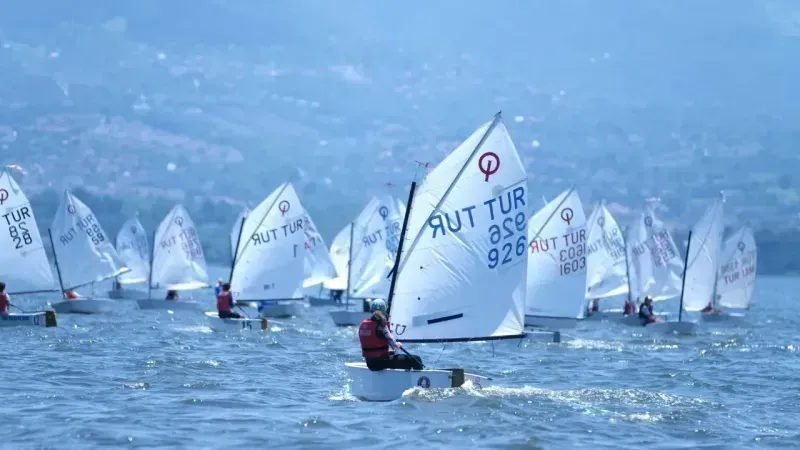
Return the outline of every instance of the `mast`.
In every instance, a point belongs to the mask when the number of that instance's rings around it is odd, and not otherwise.
[[[242,234],[244,225],[247,217],[243,217],[241,221],[239,232],[237,237],[236,248],[233,249],[233,256],[231,264],[229,279],[229,284],[232,279],[233,274],[236,260],[238,256],[238,248],[240,244]]]
[[[154,260],[154,256],[156,247],[156,230],[153,233],[153,246],[151,251],[149,260],[150,262],[149,266],[148,281],[148,300],[151,300],[152,278]]]
[[[629,303],[633,305],[632,300],[633,300],[632,295],[633,295],[630,277],[630,270],[628,256],[628,234],[629,228],[625,234],[626,236],[624,250],[625,261],[626,267],[626,278],[628,290]]]
[[[350,227],[350,239],[349,243],[348,266],[348,271],[346,285],[346,293],[345,291],[346,299],[346,310],[350,310],[350,297],[349,293],[351,276],[352,260],[353,241],[354,233],[354,222],[351,222]]]
[[[48,235],[50,239],[51,246],[53,253],[55,266],[57,273],[59,281],[60,288],[62,293],[62,299],[65,291],[64,286],[58,262],[58,259],[54,243],[52,236],[51,230],[52,229],[48,228]]]
[[[392,272],[392,277],[387,302],[387,317],[390,317],[391,307],[398,274],[402,251],[408,224],[410,214],[412,207],[413,199],[416,187],[416,181],[413,181],[410,188],[406,211],[404,217],[401,233],[399,238],[397,251],[395,259],[395,263]]]
[[[684,261],[684,268],[682,280],[682,284],[680,301],[679,314],[679,322],[681,321],[682,317],[683,303],[684,297],[685,283],[686,273],[688,269],[689,252],[691,243],[691,238],[692,232],[690,229],[687,243],[686,254]]]

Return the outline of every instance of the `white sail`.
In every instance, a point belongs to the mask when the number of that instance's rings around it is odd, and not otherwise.
[[[744,227],[725,240],[721,257],[718,277],[716,286],[717,292],[717,305],[728,308],[739,309],[748,309],[751,303],[755,285],[757,262],[757,249],[752,230],[748,227]]]
[[[569,189],[555,198],[529,220],[527,228],[528,246],[526,288],[526,316],[583,319],[585,309],[586,249],[586,219],[580,198],[574,189]]]
[[[390,196],[373,197],[354,222],[352,250],[352,260],[350,268],[349,298],[387,298],[391,279],[386,277],[394,264],[399,236],[405,209],[403,204]]]
[[[662,221],[656,217],[652,205],[647,205],[636,221],[632,224],[627,237],[627,253],[631,282],[631,289],[638,301],[643,301],[644,297],[649,295],[656,301],[668,299],[680,295],[683,270],[683,261],[669,232]]]
[[[305,277],[304,268],[304,244],[303,219],[305,212],[292,185],[285,182],[275,190],[250,213],[245,222],[235,261],[231,285],[234,296],[237,300],[256,300],[303,299],[302,286]]]
[[[183,205],[177,204],[167,215],[158,227],[155,236],[151,286],[156,289],[187,290],[203,288],[208,286],[208,272],[203,250],[196,227]]]
[[[604,204],[600,204],[593,212],[588,221],[587,249],[586,299],[613,297],[628,293],[628,284],[625,251],[625,244],[622,232],[615,220]]]
[[[723,199],[720,198],[710,205],[703,216],[693,228],[689,245],[688,263],[685,276],[683,299],[683,308],[687,311],[700,311],[713,301],[714,297],[722,235],[724,227],[723,204]]]
[[[240,238],[240,231],[242,227],[243,219],[246,219],[250,213],[249,208],[245,207],[240,213],[234,222],[230,237],[231,241],[231,261],[234,257],[234,252],[237,246],[237,244]]]
[[[303,283],[304,288],[314,286],[336,277],[337,273],[325,242],[307,211],[304,215],[304,233],[305,237],[304,250],[304,267],[305,279]]]
[[[337,234],[331,244],[330,251],[330,256],[336,272],[336,278],[329,280],[324,283],[325,288],[333,290],[347,290],[348,270],[350,254],[350,242],[351,228],[352,224],[348,224]]]
[[[403,341],[425,341],[491,339],[524,336],[524,279],[526,267],[527,175],[499,114],[491,122],[484,124],[428,174],[415,193],[407,225],[407,232],[390,309],[390,318],[396,337]]]
[[[57,211],[51,229],[53,244],[64,289],[70,289],[117,276],[129,270],[115,249],[109,237],[102,228],[91,209],[69,192],[65,191],[64,198]]]
[[[6,283],[7,291],[12,294],[17,293],[52,291],[56,290],[53,276],[30,202],[17,183],[4,168],[0,173],[0,280]]]
[[[149,240],[141,223],[137,217],[133,217],[123,224],[116,237],[116,250],[123,261],[130,271],[119,276],[118,281],[122,284],[144,283],[148,280],[150,268],[150,259]]]

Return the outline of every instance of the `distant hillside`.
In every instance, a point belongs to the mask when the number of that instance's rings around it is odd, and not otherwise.
[[[699,217],[706,202],[722,189],[730,195],[727,208],[731,221],[749,222],[765,236],[797,236],[800,232],[800,154],[795,147],[800,140],[800,62],[786,56],[800,54],[799,5],[787,0],[709,0],[699,3],[606,1],[540,2],[510,0],[495,8],[466,8],[458,1],[384,3],[295,1],[269,4],[253,0],[193,0],[117,2],[90,0],[74,3],[32,0],[3,3],[0,31],[0,162],[21,164],[30,173],[24,178],[25,191],[49,199],[49,191],[80,188],[97,198],[97,212],[112,229],[135,209],[152,210],[152,227],[174,202],[183,201],[205,226],[204,239],[211,255],[243,203],[257,203],[282,181],[292,181],[328,240],[376,193],[401,195],[421,160],[436,163],[476,127],[501,109],[530,175],[531,195],[551,198],[575,182],[587,205],[605,198],[635,210],[646,197],[661,197],[669,219],[685,227]],[[794,254],[789,244],[776,245],[776,254]]]

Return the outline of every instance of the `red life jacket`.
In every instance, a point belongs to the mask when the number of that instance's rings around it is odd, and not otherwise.
[[[79,298],[79,296],[75,291],[71,290],[67,290],[65,293],[66,300],[67,299],[71,300]]]
[[[3,292],[4,293],[0,293],[0,313],[7,313],[9,312],[10,304],[9,297],[7,293]]]
[[[359,327],[359,338],[362,350],[362,356],[365,358],[381,358],[389,355],[389,349],[390,349],[388,341],[382,338],[378,334],[378,322],[374,322],[369,318],[362,321]]]
[[[231,293],[228,291],[222,291],[217,296],[217,308],[218,312],[230,312],[231,310],[230,304],[231,298]]]
[[[701,311],[701,312],[706,313],[711,312],[713,311],[713,307],[711,302],[709,302],[707,306],[702,310]]]
[[[624,306],[624,315],[631,315],[635,313],[635,307],[627,300],[626,299]]]

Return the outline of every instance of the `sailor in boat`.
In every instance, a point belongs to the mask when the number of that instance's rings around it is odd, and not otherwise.
[[[69,289],[64,292],[64,298],[68,300],[72,300],[80,298],[80,296],[77,292],[72,289]]]
[[[116,291],[121,291],[122,289],[122,284],[116,279],[114,280],[113,289]]]
[[[10,296],[5,292],[6,286],[5,282],[0,282],[0,315],[10,315]]]
[[[377,299],[372,302],[370,307],[372,316],[362,321],[359,327],[359,338],[363,355],[368,368],[373,371],[378,371],[387,369],[423,370],[422,362],[419,356],[407,354],[397,355],[395,351],[402,349],[402,345],[395,340],[390,331],[386,314],[386,303],[381,299]]]
[[[230,291],[231,287],[229,283],[225,283],[220,287],[222,288],[221,292],[217,296],[217,302],[218,318],[244,318],[240,314],[232,310],[234,306],[233,297]]]
[[[595,313],[599,311],[599,298],[594,298],[587,306],[587,310],[586,312],[587,316],[591,316]]]
[[[645,326],[650,323],[656,323],[661,321],[655,314],[653,310],[653,300],[650,296],[646,296],[644,302],[639,309],[639,317],[641,320],[643,325]]]
[[[630,298],[626,298],[624,306],[623,313],[624,316],[630,316],[635,314],[636,312],[636,308],[634,304],[632,303]]]
[[[223,288],[223,283],[224,283],[222,279],[218,279],[217,284],[214,288],[215,296],[217,296],[222,292]]]
[[[179,297],[178,291],[174,290],[168,290],[166,294],[166,296],[165,300],[178,301]]]
[[[724,314],[722,310],[713,306],[713,301],[709,301],[708,305],[703,309],[700,311],[704,314],[719,314],[717,315]]]
[[[331,296],[331,298],[337,303],[341,303],[343,292],[344,291],[340,289],[330,290]]]

